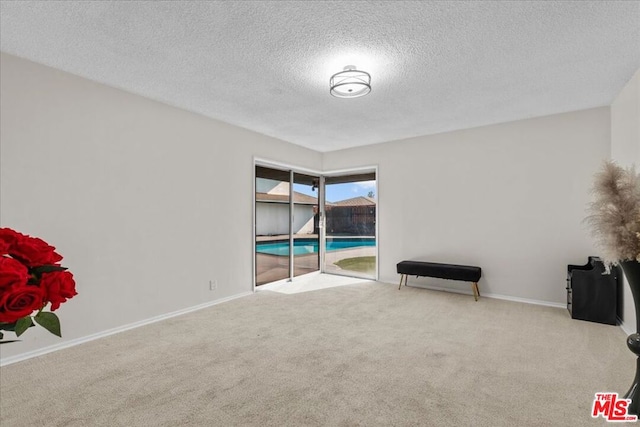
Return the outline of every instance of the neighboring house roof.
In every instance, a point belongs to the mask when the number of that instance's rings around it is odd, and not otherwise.
[[[334,203],[335,206],[376,206],[376,202],[373,198],[362,196],[357,197],[340,201]]]
[[[256,202],[282,202],[289,203],[289,195],[285,194],[277,194],[261,193],[257,192],[256,195]],[[306,204],[317,205],[318,203],[317,198],[307,195],[302,193],[294,192],[294,203],[301,204]]]

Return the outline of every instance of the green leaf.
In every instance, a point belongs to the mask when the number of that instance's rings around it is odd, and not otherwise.
[[[32,273],[39,275],[43,273],[47,273],[57,271],[64,271],[68,269],[69,268],[53,265],[45,265],[41,266],[31,268]]]
[[[0,330],[13,331],[15,331],[15,322],[13,323],[0,323]]]
[[[48,312],[39,312],[34,318],[35,321],[51,333],[57,336],[61,337],[61,331],[59,318],[54,313]]]
[[[30,316],[25,316],[17,321],[16,323],[15,330],[16,336],[20,336],[21,335],[30,327],[34,325],[32,320]]]

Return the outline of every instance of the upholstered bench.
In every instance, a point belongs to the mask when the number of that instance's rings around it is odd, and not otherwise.
[[[413,276],[430,277],[455,280],[472,282],[472,289],[476,302],[480,295],[477,281],[478,282],[481,276],[481,267],[436,263],[416,261],[403,261],[397,264],[397,273],[401,275],[399,290],[401,289],[403,278],[406,287],[409,275]]]

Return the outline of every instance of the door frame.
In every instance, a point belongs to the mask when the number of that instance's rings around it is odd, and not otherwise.
[[[377,165],[357,167],[353,168],[324,171],[297,166],[260,157],[254,156],[252,164],[252,214],[251,218],[252,222],[252,291],[255,292],[257,288],[256,283],[256,178],[256,165],[290,172],[290,177],[295,173],[306,174],[316,176],[320,178],[319,199],[320,225],[319,244],[319,270],[295,277],[291,273],[289,278],[283,279],[269,283],[282,283],[309,277],[320,274],[336,274],[325,271],[324,266],[326,235],[324,226],[326,221],[325,210],[325,182],[324,178],[328,176],[351,175],[361,172],[374,172],[376,177],[375,193],[376,197],[375,231],[376,235],[376,258],[375,281],[379,280],[379,255],[380,251],[379,224],[380,197],[379,190],[379,171]],[[290,272],[294,268],[293,251],[290,250]],[[290,179],[290,189],[294,188],[293,183]],[[290,209],[293,209],[293,203],[290,203]],[[292,234],[290,230],[290,241],[291,242]],[[289,192],[291,198],[293,193]],[[352,277],[346,275],[339,276]]]
[[[356,175],[359,173],[369,173],[373,172],[375,175],[375,186],[374,193],[376,197],[375,224],[375,234],[376,248],[375,252],[376,262],[374,278],[370,280],[379,281],[379,255],[380,251],[379,224],[379,208],[380,204],[379,183],[379,178],[378,165],[366,166],[354,168],[325,171],[322,176],[323,188],[323,198],[326,197],[326,192],[324,178],[328,177]],[[351,276],[347,274],[339,274],[332,272],[325,272],[324,258],[320,258],[322,263],[320,270],[322,274],[329,274],[346,277],[351,277],[358,278],[355,276]],[[326,235],[324,235],[321,246],[325,250],[326,240]],[[324,208],[322,213],[324,221],[326,220]],[[323,232],[325,231],[323,226]]]

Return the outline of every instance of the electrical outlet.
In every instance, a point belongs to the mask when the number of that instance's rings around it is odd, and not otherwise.
[[[209,283],[209,287],[211,291],[213,291],[217,289],[217,281],[215,280],[210,280]]]

